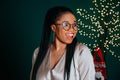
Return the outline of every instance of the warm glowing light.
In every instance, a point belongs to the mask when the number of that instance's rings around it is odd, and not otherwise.
[[[119,31],[120,27],[120,16],[119,11],[116,10],[116,8],[118,8],[120,4],[120,2],[116,2],[115,4],[112,0],[109,1],[105,0],[93,0],[93,3],[95,7],[94,8],[90,8],[88,12],[86,9],[79,9],[78,7],[77,12],[78,15],[79,13],[80,18],[78,19],[78,23],[80,27],[79,32],[80,35],[86,37],[87,37],[94,40],[94,44],[87,43],[83,43],[91,47],[91,51],[97,46],[99,46],[98,42],[100,42],[104,44],[104,48],[108,51],[104,51],[106,54],[106,52],[111,53],[111,54],[113,57],[118,59],[119,62],[120,60],[120,52],[116,53],[115,54],[114,50],[111,50],[111,47],[118,48],[120,47],[120,29]],[[106,38],[104,39],[100,39],[99,40],[97,39],[104,35],[105,35],[107,36],[105,36]],[[90,32],[89,34],[85,29],[89,30]],[[87,22],[89,23],[85,23],[85,21]]]

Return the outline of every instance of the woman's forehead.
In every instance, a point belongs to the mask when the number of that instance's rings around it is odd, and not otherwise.
[[[76,20],[75,16],[71,13],[66,13],[62,15],[61,15],[57,21],[58,22],[68,21],[69,22],[76,22]]]

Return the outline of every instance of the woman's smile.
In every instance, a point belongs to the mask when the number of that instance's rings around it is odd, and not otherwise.
[[[69,33],[65,34],[66,36],[69,40],[73,40],[75,36],[75,34],[73,33]]]

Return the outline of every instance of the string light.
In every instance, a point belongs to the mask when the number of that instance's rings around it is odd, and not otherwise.
[[[118,6],[119,8],[120,2],[117,2],[115,3],[111,0],[109,2],[106,0],[93,0],[94,8],[90,8],[88,12],[86,9],[82,9],[78,8],[77,10],[77,14],[79,14],[80,18],[78,19],[78,23],[80,27],[79,26],[80,30],[79,28],[79,34],[85,37],[87,37],[94,40],[95,43],[93,44],[87,43],[83,43],[91,47],[91,52],[95,47],[99,46],[98,42],[103,42],[104,46],[104,49],[105,47],[107,51],[104,50],[105,54],[107,52],[111,53],[111,54],[113,57],[118,59],[119,62],[120,60],[120,52],[116,53],[111,48],[111,47],[115,48],[119,48],[120,46],[120,42],[119,44],[120,38],[120,16],[119,11],[117,11]],[[102,35],[106,35],[105,38],[106,36],[105,40],[101,40],[103,39],[98,40]],[[86,28],[87,30],[87,31],[85,30]]]

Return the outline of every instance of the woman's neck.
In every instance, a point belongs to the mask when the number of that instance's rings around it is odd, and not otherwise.
[[[68,44],[63,43],[59,41],[54,41],[52,44],[52,48],[57,51],[61,49],[61,50],[65,50],[67,45]]]
[[[61,58],[64,53],[66,49],[66,44],[64,44],[58,41],[59,42],[55,41],[51,44],[50,54],[51,58],[50,56],[50,68],[53,69],[54,69],[54,68],[57,64]]]

